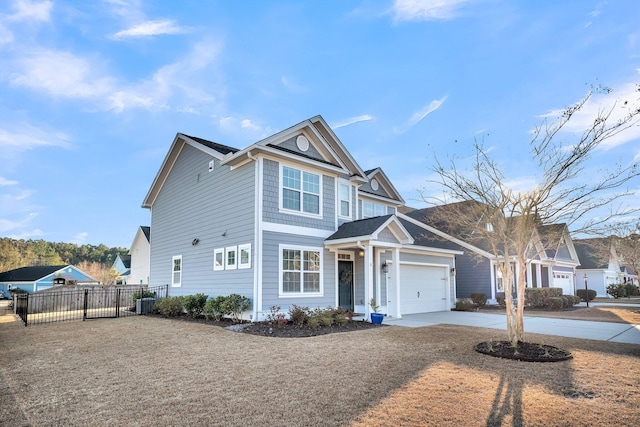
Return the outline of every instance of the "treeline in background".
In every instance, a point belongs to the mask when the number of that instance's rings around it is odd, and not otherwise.
[[[73,243],[49,242],[42,240],[17,240],[9,238],[0,238],[0,272],[27,266],[48,265],[74,265],[97,280],[104,284],[114,283],[119,274],[111,268],[117,255],[124,255],[128,254],[128,249],[119,247],[109,247],[103,244],[95,245],[86,244],[79,246]]]

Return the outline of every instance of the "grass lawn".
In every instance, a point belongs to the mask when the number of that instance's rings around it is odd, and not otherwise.
[[[640,346],[634,345],[528,334],[527,340],[557,346],[573,352],[573,360],[554,363],[528,363],[490,357],[473,352],[473,346],[480,341],[506,338],[504,331],[454,326],[414,328],[389,327],[299,339],[283,339],[238,333],[207,325],[144,316],[41,325],[24,328],[13,316],[0,316],[0,424],[15,426],[165,425],[288,426],[351,425],[355,426],[494,425],[564,426],[601,425],[637,426],[640,419]]]

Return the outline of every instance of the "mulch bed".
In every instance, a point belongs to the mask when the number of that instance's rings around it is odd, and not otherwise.
[[[329,334],[384,327],[384,324],[380,325],[373,324],[365,321],[348,321],[342,324],[336,324],[329,326],[320,326],[313,328],[307,326],[299,327],[290,322],[284,325],[273,325],[267,322],[259,322],[234,324],[231,319],[225,318],[219,321],[206,319],[205,317],[197,317],[195,318],[184,315],[176,317],[169,317],[153,314],[149,316],[155,316],[168,319],[206,324],[244,333],[255,335],[282,338],[300,338],[317,336]]]
[[[487,341],[479,343],[475,346],[475,350],[481,353],[496,357],[532,362],[557,362],[567,360],[572,358],[572,353],[554,346],[518,341],[517,346],[514,347],[510,341]]]

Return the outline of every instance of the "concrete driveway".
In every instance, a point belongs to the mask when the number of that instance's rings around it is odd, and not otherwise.
[[[640,325],[634,325],[622,323],[601,322],[525,316],[524,320],[525,332],[586,339],[636,344],[640,344]],[[385,318],[384,324],[408,327],[418,327],[445,324],[459,325],[506,330],[506,316],[501,314],[470,312],[447,311],[443,312],[426,313],[405,315],[402,319]]]

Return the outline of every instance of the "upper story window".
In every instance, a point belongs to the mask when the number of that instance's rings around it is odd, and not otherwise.
[[[387,209],[386,205],[381,204],[369,201],[362,201],[362,217],[367,218],[385,215],[387,214]]]
[[[316,215],[320,215],[320,175],[285,166],[282,166],[282,208],[288,210],[301,212]]]
[[[351,218],[351,185],[347,184],[340,183],[338,192],[339,194],[339,215],[342,217],[346,217]]]

